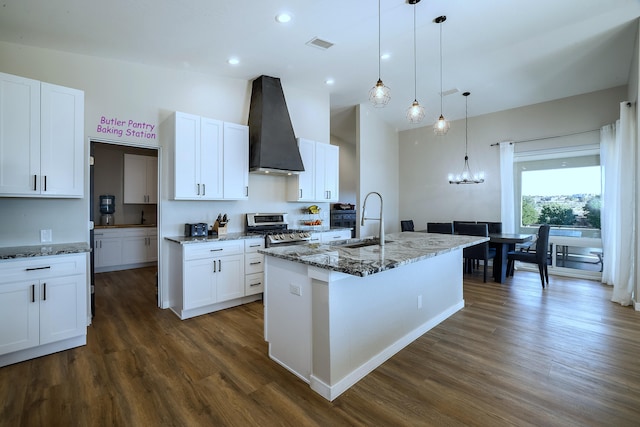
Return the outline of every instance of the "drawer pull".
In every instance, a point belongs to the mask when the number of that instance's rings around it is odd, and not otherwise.
[[[250,287],[253,287],[258,286],[262,284],[261,282],[257,282],[257,283],[250,284]]]
[[[219,249],[211,249],[210,252],[213,252],[222,251],[225,249],[221,248],[217,248]]]
[[[261,264],[261,262],[250,262],[250,265],[257,265]]]
[[[250,248],[261,247],[261,244],[257,244],[255,245],[251,245],[249,246]]]
[[[27,268],[26,271],[33,271],[38,270],[49,269],[52,267],[50,266],[47,266],[43,267],[39,267],[31,268]]]

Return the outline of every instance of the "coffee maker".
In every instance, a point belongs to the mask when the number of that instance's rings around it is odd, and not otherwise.
[[[115,196],[111,195],[100,195],[99,198],[100,202],[101,222],[100,220],[101,225],[114,225],[115,200]]]

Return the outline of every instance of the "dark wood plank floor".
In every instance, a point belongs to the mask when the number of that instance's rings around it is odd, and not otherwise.
[[[155,306],[155,268],[97,274],[96,291],[97,314],[88,332],[88,344],[84,347],[0,368],[0,426],[255,426],[397,426],[515,425],[520,426],[636,426],[640,424],[640,313],[608,301],[611,289],[597,282],[552,277],[550,288],[542,291],[537,273],[518,272],[504,284],[482,283],[482,275],[465,276],[465,308],[414,342],[331,403],[323,399],[301,381],[269,359],[263,338],[262,303],[258,302],[185,321]]]

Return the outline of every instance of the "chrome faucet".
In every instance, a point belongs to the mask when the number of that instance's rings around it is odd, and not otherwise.
[[[380,193],[376,192],[369,192],[366,196],[364,200],[362,213],[361,226],[364,226],[366,220],[379,220],[379,245],[383,247],[385,243],[384,236],[384,230],[383,207],[383,199]],[[367,198],[372,194],[376,194],[380,199],[380,212],[378,218],[370,218],[366,217],[366,208]]]

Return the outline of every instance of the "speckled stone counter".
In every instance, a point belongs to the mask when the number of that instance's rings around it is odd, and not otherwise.
[[[361,277],[400,267],[404,265],[416,262],[455,250],[471,246],[489,240],[485,237],[404,232],[385,235],[386,242],[384,247],[374,245],[357,248],[349,248],[344,246],[366,241],[361,239],[352,239],[343,244],[333,245],[310,244],[260,249],[260,253],[271,256]]]
[[[5,260],[9,259],[56,255],[71,254],[77,253],[90,252],[90,248],[88,244],[83,242],[77,242],[75,243],[66,243],[42,245],[7,247],[0,248],[0,260]]]
[[[165,237],[165,239],[176,243],[182,244],[195,244],[200,243],[215,242],[236,240],[249,239],[262,238],[264,237],[256,234],[249,234],[242,232],[236,233],[229,233],[222,235],[218,235],[216,234],[207,236],[191,237],[177,236],[169,237]]]

